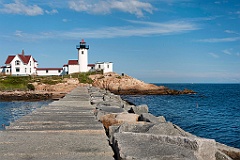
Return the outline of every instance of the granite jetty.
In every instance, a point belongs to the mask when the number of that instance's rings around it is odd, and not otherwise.
[[[1,159],[12,160],[17,159],[61,159],[94,159],[103,160],[107,159],[128,160],[132,159],[145,160],[157,160],[236,160],[240,158],[240,150],[235,148],[229,147],[219,143],[212,139],[201,138],[186,132],[176,125],[166,121],[164,116],[156,117],[149,113],[147,104],[138,106],[132,105],[121,99],[121,97],[105,90],[89,86],[87,87],[77,87],[63,98],[39,109],[10,124],[5,130],[0,132],[0,149]]]

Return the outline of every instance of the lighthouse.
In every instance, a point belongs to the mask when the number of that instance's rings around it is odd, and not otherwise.
[[[78,51],[78,57],[79,71],[82,72],[88,72],[88,53],[89,45],[87,45],[85,41],[82,39],[83,40],[79,43],[81,44],[76,46],[76,47]]]

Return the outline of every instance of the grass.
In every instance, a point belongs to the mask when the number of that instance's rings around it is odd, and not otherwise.
[[[36,82],[40,84],[43,83],[43,84],[56,85],[56,84],[64,82],[63,79],[64,78],[78,78],[79,82],[82,83],[92,84],[93,82],[89,77],[89,75],[96,74],[100,74],[103,72],[89,72],[85,73],[75,73],[70,75],[60,76],[32,76],[34,77],[28,76],[18,76],[20,77],[14,76],[0,76],[0,91],[11,91],[15,90],[22,91],[33,90],[33,87],[30,85],[29,84]]]
[[[27,90],[27,86],[29,79],[29,77],[16,77],[8,76],[6,77],[0,77],[1,78],[0,81],[0,90],[6,91],[11,90],[18,90],[22,91],[23,90]]]

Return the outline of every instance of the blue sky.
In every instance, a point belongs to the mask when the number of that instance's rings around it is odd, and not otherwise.
[[[3,65],[8,55],[20,53],[23,48],[26,54],[31,54],[39,63],[39,67],[62,67],[62,65],[67,63],[68,59],[77,59],[77,53],[76,46],[83,38],[90,45],[89,54],[89,63],[94,63],[98,61],[110,61],[114,63],[114,71],[118,73],[124,73],[147,82],[174,83],[240,83],[240,1],[236,0],[103,0],[50,0],[0,0],[0,64]]]

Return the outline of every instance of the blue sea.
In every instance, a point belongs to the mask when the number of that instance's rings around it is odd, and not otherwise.
[[[11,123],[9,122],[13,122],[18,119],[25,115],[30,113],[34,110],[41,107],[41,106],[49,104],[52,101],[45,101],[31,102],[16,101],[12,102],[0,102],[0,130],[2,130],[6,127],[3,126],[7,126]]]
[[[151,95],[143,96],[145,95],[137,96],[122,96],[122,98],[131,102],[137,105],[143,104],[147,104],[149,108],[150,113],[156,116],[164,116],[166,120],[176,124],[186,131],[198,136],[208,138],[215,139],[216,141],[233,147],[240,148],[240,84],[156,84],[159,85],[163,85],[169,88],[173,89],[182,90],[186,88],[193,90],[198,93],[190,95]]]

